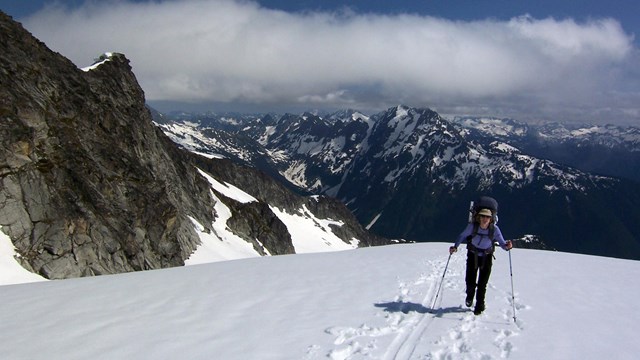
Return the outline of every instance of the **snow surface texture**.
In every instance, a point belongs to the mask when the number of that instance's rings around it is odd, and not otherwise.
[[[7,359],[321,359],[635,359],[640,350],[636,335],[640,322],[640,313],[633,310],[639,291],[640,262],[544,251],[516,249],[512,251],[516,317],[514,323],[508,252],[498,251],[487,293],[487,311],[476,317],[463,306],[465,253],[461,251],[453,255],[443,280],[449,243],[424,243],[386,246],[335,252],[255,258],[159,270],[78,279],[0,286],[1,309],[0,314],[0,354]],[[443,282],[435,307],[431,309],[437,288]]]

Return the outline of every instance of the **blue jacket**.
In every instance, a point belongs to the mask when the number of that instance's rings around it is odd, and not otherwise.
[[[471,240],[471,244],[477,248],[482,250],[486,250],[492,247],[493,241],[497,241],[500,247],[507,251],[506,242],[498,226],[494,224],[494,239],[489,239],[489,229],[482,229],[478,226],[477,234]],[[454,245],[456,248],[462,243],[467,241],[467,237],[473,233],[473,223],[469,223],[462,233],[460,233],[457,240]]]

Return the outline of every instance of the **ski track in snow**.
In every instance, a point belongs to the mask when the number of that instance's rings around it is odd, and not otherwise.
[[[487,308],[481,316],[475,316],[472,311],[462,304],[464,297],[464,274],[466,254],[457,253],[451,257],[446,276],[442,278],[446,263],[446,257],[425,263],[424,271],[412,279],[398,279],[398,293],[393,301],[376,304],[376,318],[383,317],[386,324],[382,326],[372,326],[365,323],[357,327],[341,326],[330,327],[324,331],[328,334],[334,336],[334,348],[327,353],[323,353],[319,345],[309,345],[305,359],[329,358],[335,360],[360,359],[402,360],[415,359],[433,360],[438,359],[509,359],[517,350],[511,340],[525,329],[525,323],[520,319],[514,322],[512,298],[510,284],[498,288],[489,282],[486,298]],[[518,302],[516,291],[516,316],[529,309],[527,305]],[[434,298],[442,281],[442,286],[437,299]],[[487,345],[478,349],[477,343]]]

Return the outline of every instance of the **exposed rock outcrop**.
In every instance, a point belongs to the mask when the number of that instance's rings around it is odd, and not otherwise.
[[[200,242],[187,215],[193,216],[203,224],[211,224],[213,216],[208,184],[182,161],[178,151],[152,123],[149,112],[145,107],[144,95],[123,55],[115,54],[95,69],[85,72],[63,57],[52,52],[4,14],[0,14],[0,84],[0,224],[13,241],[24,266],[49,278],[59,278],[157,268],[181,265]]]

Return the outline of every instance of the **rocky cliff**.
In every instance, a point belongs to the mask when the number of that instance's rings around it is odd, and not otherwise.
[[[125,56],[119,53],[101,57],[99,65],[84,71],[59,54],[53,52],[5,14],[0,13],[0,214],[1,230],[10,236],[23,266],[48,278],[64,278],[180,266],[201,243],[191,218],[204,226],[204,231],[211,232],[214,219],[216,198],[208,182],[195,169],[196,164],[214,171],[216,160],[200,159],[178,148],[152,122],[142,91]],[[266,203],[261,200],[251,205],[234,204],[234,218],[230,225],[242,238],[265,247],[272,254],[294,252],[285,226],[275,217]],[[255,190],[263,186],[259,179],[246,180]],[[235,176],[242,177],[241,167]]]
[[[0,20],[1,38],[0,43],[0,142],[0,225],[13,241],[23,266],[50,278],[57,278],[121,272],[181,265],[199,242],[185,213],[197,217],[202,224],[210,224],[213,216],[208,184],[177,159],[176,150],[152,124],[149,113],[144,104],[144,94],[131,71],[128,60],[122,55],[116,53],[96,69],[84,72],[60,55],[54,53],[9,18],[2,13]]]

